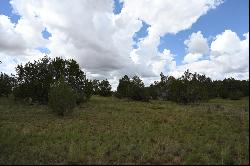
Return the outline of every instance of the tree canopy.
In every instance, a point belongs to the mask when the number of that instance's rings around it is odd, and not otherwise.
[[[57,58],[52,59],[45,57],[40,60],[32,62],[34,63],[29,62],[24,65],[18,65],[16,68],[17,75],[16,76],[17,83],[14,89],[14,93],[15,97],[20,98],[26,98],[28,97],[35,101],[42,103],[48,103],[48,94],[50,86],[61,78],[68,84],[81,99],[76,99],[80,102],[87,100],[91,95],[92,91],[92,87],[89,80],[86,77],[85,73],[81,70],[79,65],[76,61],[72,59],[68,60],[57,57]]]

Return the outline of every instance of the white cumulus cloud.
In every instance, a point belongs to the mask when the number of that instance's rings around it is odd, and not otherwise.
[[[204,54],[208,53],[209,49],[208,43],[206,38],[205,38],[201,32],[201,31],[196,32],[198,33],[192,33],[188,40],[185,40],[184,43],[187,47],[187,51],[190,53],[193,53]]]
[[[249,79],[249,32],[244,34],[244,39],[240,39],[236,33],[231,30],[226,30],[215,37],[211,44],[210,49],[209,59],[205,60],[198,60],[200,55],[195,58],[192,54],[189,60],[189,54],[185,56],[184,61],[189,62],[183,65],[177,66],[176,70],[172,71],[172,75],[179,75],[189,68],[193,72],[198,72],[209,76],[214,79],[222,79],[232,77],[239,79]]]
[[[123,0],[124,4],[123,8],[120,14],[114,15],[113,10],[114,4],[113,0],[76,0],[72,1],[64,0],[41,0],[37,1],[23,0],[12,0],[11,4],[16,12],[22,17],[16,24],[11,23],[8,17],[0,15],[0,57],[3,62],[0,66],[0,71],[14,71],[13,66],[17,63],[39,58],[44,55],[37,50],[38,47],[47,47],[50,51],[49,57],[60,56],[64,58],[72,58],[76,59],[87,74],[87,77],[101,79],[108,78],[114,86],[118,84],[118,79],[125,74],[132,75],[136,74],[141,76],[147,83],[159,77],[160,72],[169,73],[177,73],[183,69],[189,67],[201,71],[204,64],[212,73],[216,64],[220,66],[218,70],[220,76],[232,73],[241,73],[248,72],[245,67],[249,64],[245,62],[248,45],[248,33],[245,40],[240,40],[237,35],[226,32],[216,37],[215,42],[221,43],[220,47],[212,43],[211,50],[210,60],[205,61],[200,59],[200,55],[208,52],[206,45],[206,40],[200,31],[190,36],[186,43],[188,48],[188,53],[195,54],[194,58],[186,58],[188,63],[180,66],[176,66],[175,57],[170,50],[165,49],[162,54],[158,50],[158,46],[160,41],[160,37],[168,33],[174,34],[191,27],[199,18],[210,10],[215,8],[223,2],[220,0],[149,0]],[[137,50],[132,47],[134,43],[133,39],[134,33],[138,31],[142,26],[142,20],[150,25],[147,36],[139,41]],[[48,39],[44,39],[41,33],[46,27],[52,36]],[[227,39],[230,42],[235,42],[234,49],[230,50],[222,45],[227,45]],[[231,59],[224,63],[224,59]],[[233,60],[237,54],[237,60]],[[227,66],[232,63],[234,66]],[[226,67],[221,69],[221,66]]]
[[[186,49],[188,53],[184,57],[183,63],[191,63],[199,60],[202,59],[203,55],[208,53],[209,52],[209,48],[207,40],[199,30],[197,33],[192,33],[187,40],[184,41],[184,43],[187,47]]]

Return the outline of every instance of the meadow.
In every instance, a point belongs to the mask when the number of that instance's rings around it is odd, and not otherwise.
[[[0,97],[0,164],[249,164],[249,99],[245,98],[238,100],[212,99],[210,101],[198,104],[182,105],[167,101],[154,100],[149,102],[141,102],[109,97],[92,96],[89,102],[82,104],[74,110],[71,114],[61,117],[51,112],[47,106],[35,104],[31,105],[12,100],[12,98]]]

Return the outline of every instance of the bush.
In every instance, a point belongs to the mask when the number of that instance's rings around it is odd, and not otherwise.
[[[79,105],[87,100],[85,94],[83,92],[79,92],[77,93],[76,94],[76,104]]]
[[[4,73],[1,72],[0,75],[0,96],[7,96],[12,92],[13,82],[13,78]]]
[[[76,96],[74,92],[71,87],[64,82],[62,78],[60,81],[54,83],[51,87],[49,93],[49,106],[52,110],[54,112],[58,114],[59,115],[64,116],[65,114],[66,113],[71,112],[76,105]]]
[[[242,92],[237,90],[238,91],[232,92],[229,94],[229,98],[232,100],[239,100],[242,96],[243,98],[243,93]]]
[[[230,95],[228,91],[228,89],[227,91],[224,87],[220,92],[220,97],[224,99],[228,98]]]
[[[153,86],[155,85],[151,84],[150,86],[145,88],[146,93],[147,93],[149,98],[154,100],[158,99],[157,88]]]
[[[131,88],[130,99],[140,101],[148,102],[149,100],[149,95],[145,88],[133,87]]]
[[[30,96],[28,91],[27,86],[24,86],[23,84],[21,85],[16,86],[13,90],[14,99],[17,100],[24,100],[22,101],[26,100],[28,100],[26,99],[30,97],[28,96]]]

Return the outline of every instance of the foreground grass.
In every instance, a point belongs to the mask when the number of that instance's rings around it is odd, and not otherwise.
[[[5,98],[0,98],[0,164],[249,164],[249,105],[248,98],[236,101],[217,99],[212,100],[207,103],[186,106],[164,101],[153,101],[149,103],[135,102],[117,99],[112,97],[106,98],[94,96],[89,102],[76,109],[73,114],[63,117],[59,117],[51,113],[46,106],[32,105],[24,105]]]

